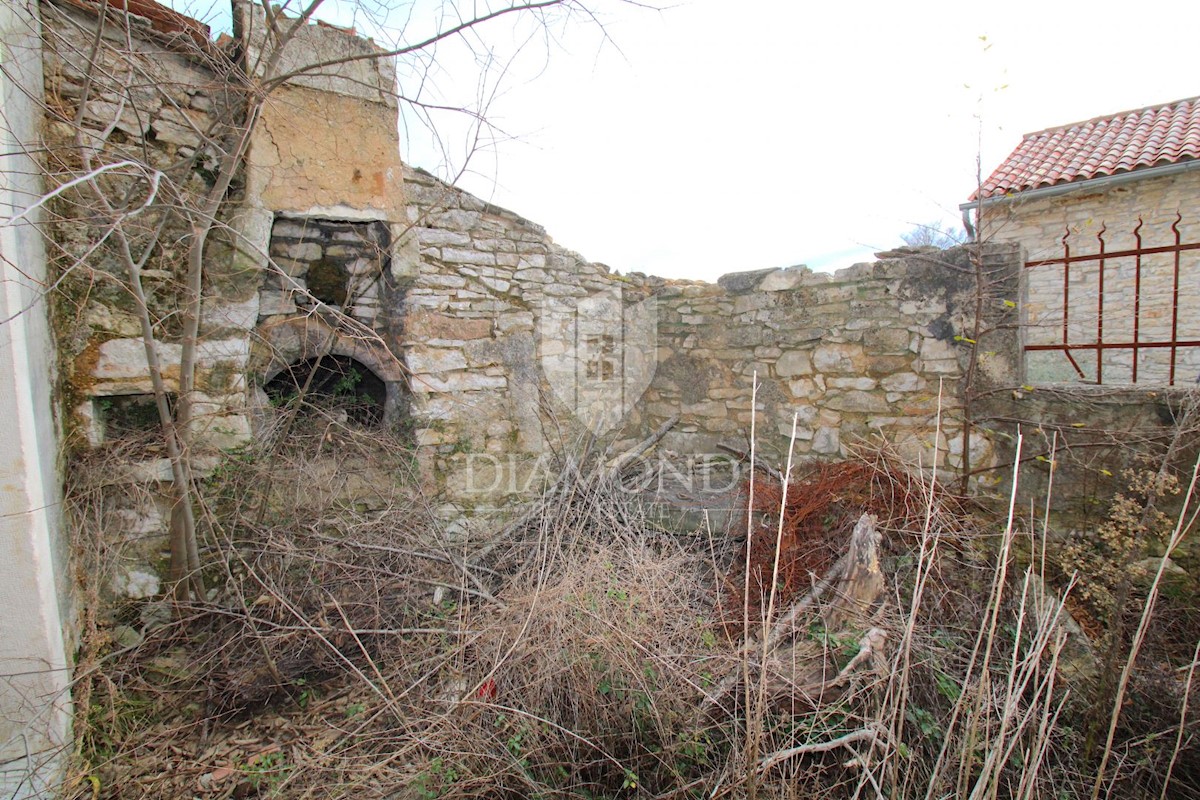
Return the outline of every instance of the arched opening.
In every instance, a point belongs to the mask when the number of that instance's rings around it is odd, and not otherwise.
[[[319,411],[345,414],[347,420],[365,426],[376,426],[383,420],[387,398],[387,385],[374,371],[356,359],[344,355],[327,354],[296,362],[279,371],[264,384],[263,389],[272,404],[281,407],[300,402],[300,411]]]

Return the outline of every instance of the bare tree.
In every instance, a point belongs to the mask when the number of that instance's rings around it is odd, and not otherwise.
[[[911,230],[900,235],[905,244],[912,247],[932,246],[943,250],[956,246],[965,242],[967,237],[961,228],[951,225],[943,226],[935,221],[927,224],[915,224]]]
[[[575,0],[539,0],[470,4],[443,3],[431,28],[423,32],[400,31],[393,45],[305,63],[284,55],[289,43],[314,20],[324,1],[262,3],[258,14],[234,12],[234,41],[220,45],[210,41],[203,26],[153,3],[129,3],[134,14],[113,10],[126,4],[94,0],[95,30],[87,30],[73,9],[44,4],[45,13],[59,15],[55,25],[48,26],[48,47],[58,52],[58,68],[75,75],[46,100],[52,133],[46,159],[53,190],[36,204],[49,204],[54,218],[47,236],[57,262],[60,286],[75,280],[78,292],[114,291],[132,301],[137,333],[142,338],[163,444],[171,470],[170,575],[176,597],[204,596],[198,545],[192,453],[196,442],[197,370],[204,296],[240,243],[225,217],[225,205],[237,195],[251,141],[273,93],[298,77],[323,75],[352,62],[398,58],[402,65],[394,99],[425,118],[434,104],[425,99],[424,83],[443,43],[455,38],[482,52],[488,29],[502,18],[528,16],[547,30],[558,19],[592,14]],[[148,36],[209,78],[208,100],[197,110],[156,64],[163,50],[142,45]],[[179,347],[178,374],[170,376],[162,355],[165,344]],[[486,105],[459,109],[484,125]],[[480,69],[503,68],[489,50]],[[378,335],[359,324],[361,336]],[[54,37],[55,29],[73,34]],[[75,309],[82,316],[86,299]]]

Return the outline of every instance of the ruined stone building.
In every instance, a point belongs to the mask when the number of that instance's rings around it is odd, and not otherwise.
[[[93,0],[49,0],[0,7],[3,54],[3,271],[0,406],[13,445],[5,450],[0,656],[0,785],[24,795],[51,781],[69,735],[69,683],[75,621],[61,508],[64,452],[110,445],[155,402],[140,307],[88,185],[123,194],[130,241],[158,237],[139,269],[163,380],[170,395],[186,393],[194,416],[193,467],[200,475],[269,426],[274,393],[336,364],[375,408],[360,422],[402,429],[410,436],[423,481],[446,521],[501,509],[539,489],[549,455],[589,436],[620,450],[667,426],[660,449],[692,459],[745,448],[753,420],[762,457],[782,460],[793,438],[797,457],[843,458],[864,445],[883,447],[916,465],[966,472],[986,485],[1010,435],[966,423],[973,397],[1019,402],[1009,389],[1025,383],[1018,335],[1020,246],[1003,241],[943,252],[905,249],[829,275],[798,267],[727,275],[715,284],[620,275],[555,243],[541,226],[401,163],[393,64],[370,41],[328,25],[303,25],[282,49],[272,46],[275,21],[239,5],[233,41],[212,43],[202,25],[146,0],[111,4],[104,19]],[[111,480],[145,485],[139,504],[113,514],[110,535],[152,536],[165,532],[171,464],[161,452],[134,453]],[[190,268],[203,270],[194,386],[180,386],[181,363],[188,349],[185,280]],[[139,597],[161,589],[153,563],[129,563],[115,579],[117,589]],[[206,198],[215,191],[219,203],[202,262],[187,261]],[[242,134],[250,138],[228,186],[220,185],[223,155]],[[161,201],[180,210],[155,230],[137,214]],[[248,104],[246,85],[262,92],[261,107]],[[1020,203],[987,207],[1015,213]]]

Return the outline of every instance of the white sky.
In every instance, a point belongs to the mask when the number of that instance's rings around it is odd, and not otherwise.
[[[608,39],[579,14],[546,30],[507,21],[492,23],[482,37],[501,63],[526,36],[536,36],[503,76],[488,115],[511,138],[474,155],[458,185],[545,226],[556,242],[621,271],[712,280],[728,272],[805,263],[818,270],[844,266],[901,243],[898,235],[920,222],[958,222],[958,206],[975,186],[979,155],[985,175],[1017,145],[1023,132],[1200,94],[1200,72],[1195,63],[1200,4],[1194,1],[1125,3],[1010,0],[1005,3],[863,0],[853,3],[809,3],[796,0],[683,0],[659,12],[612,0],[585,0],[603,23]],[[478,65],[464,49],[448,43],[438,54],[439,68],[424,85],[427,97],[467,103],[481,86]],[[445,177],[463,168],[464,125],[440,121],[450,159],[439,156],[427,131],[413,126],[404,131],[406,160]],[[416,10],[406,36],[412,41],[432,24],[428,11]],[[348,6],[328,8],[328,20],[348,23]],[[370,30],[360,7],[355,24]],[[402,92],[414,86],[401,70]]]

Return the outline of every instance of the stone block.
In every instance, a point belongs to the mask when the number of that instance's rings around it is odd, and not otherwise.
[[[408,367],[412,373],[419,374],[439,373],[467,368],[467,360],[461,350],[415,346],[408,349],[406,360]]]
[[[494,254],[470,250],[466,250],[447,247],[443,247],[441,253],[441,259],[446,262],[452,263],[480,264],[485,265],[495,265],[496,261]]]
[[[820,345],[813,350],[813,364],[816,370],[823,373],[830,372],[852,373],[864,371],[866,365],[862,345],[847,343],[829,343]]]
[[[201,340],[196,347],[196,355],[197,363],[210,366],[218,362],[230,363],[240,369],[244,369],[248,361],[250,352],[250,346],[248,338],[244,337],[213,340]]]
[[[757,287],[762,279],[778,270],[773,268],[753,271],[730,273],[719,277],[717,282],[719,286],[732,293],[749,291]]]
[[[121,337],[139,337],[141,330],[140,322],[134,314],[114,309],[107,305],[97,304],[89,304],[86,314],[86,321],[89,327],[94,330],[100,330],[115,334]]]
[[[647,413],[653,416],[665,419],[668,418],[674,414],[679,413],[681,409],[676,405],[663,402],[652,402],[646,404],[645,408]]]
[[[781,377],[792,377],[812,374],[813,367],[809,351],[785,351],[776,362],[776,374]]]
[[[376,259],[370,258],[356,258],[346,264],[346,271],[352,277],[360,277],[370,275],[378,270],[379,263]]]
[[[889,406],[885,398],[881,395],[865,391],[850,390],[840,394],[830,394],[826,396],[825,404],[827,408],[845,412],[874,413],[883,413],[889,411]]]
[[[706,401],[701,403],[687,404],[682,405],[682,412],[686,415],[710,417],[724,417],[727,411],[726,403],[719,401]]]
[[[874,390],[879,385],[875,379],[867,377],[827,377],[827,384],[830,389],[844,390],[846,389],[864,391]]]
[[[279,239],[303,239],[318,235],[319,231],[315,225],[311,225],[305,220],[299,220],[282,218],[274,221],[271,231],[272,247],[273,252]]]
[[[511,283],[497,278],[479,277],[480,282],[494,291],[504,293],[508,292],[511,287]]]
[[[788,382],[789,389],[795,399],[808,400],[813,399],[821,394],[817,389],[815,384],[812,380],[806,379],[801,379]]]
[[[304,276],[307,272],[311,263],[308,261],[292,259],[282,256],[274,256],[273,263],[278,270],[288,277],[297,278]]]
[[[735,315],[745,314],[749,312],[767,308],[774,304],[775,300],[773,295],[756,293],[735,297],[733,311]]]
[[[186,147],[194,148],[200,145],[202,137],[195,127],[164,119],[158,119],[151,123],[151,127],[155,135],[157,141],[164,142]]]
[[[492,322],[487,319],[473,319],[425,311],[411,314],[407,318],[407,332],[411,339],[471,340],[490,337],[492,332]]]
[[[120,570],[117,576],[113,578],[111,589],[119,597],[137,600],[149,599],[159,594],[160,590],[160,580],[158,576],[149,570],[131,569],[133,570]]]
[[[297,261],[312,262],[320,259],[323,254],[322,247],[318,242],[306,241],[288,245],[284,250],[287,257]]]
[[[970,465],[973,469],[992,465],[994,449],[991,442],[982,431],[977,429],[972,431],[970,442]],[[962,433],[947,438],[947,462],[950,466],[958,468],[963,466],[963,458],[964,444]]]
[[[507,333],[515,331],[528,331],[533,330],[534,324],[534,320],[532,312],[526,312],[522,311],[503,314],[497,318],[496,325],[498,332],[503,333]]]
[[[471,241],[469,234],[457,231],[429,228],[421,228],[416,231],[421,245],[438,246],[447,246],[460,247],[470,245]]]
[[[896,327],[880,329],[872,329],[864,331],[863,340],[864,346],[873,353],[885,354],[894,353],[902,353],[908,350],[911,336],[907,329]]]
[[[284,314],[293,314],[297,312],[297,308],[294,297],[295,292],[287,291],[261,291],[259,295],[259,316],[263,317]]]
[[[419,286],[446,289],[460,289],[466,287],[466,280],[460,276],[454,275],[432,274],[422,274],[419,280]]]
[[[477,391],[503,389],[507,387],[507,379],[502,376],[490,376],[465,371],[463,372],[453,372],[438,376],[429,375],[415,376],[412,381],[412,392],[419,394],[440,393],[464,391]]]
[[[945,375],[956,374],[962,370],[957,359],[952,360],[942,359],[940,360],[923,360],[921,366],[923,372]]]
[[[953,343],[930,337],[922,338],[920,349],[920,355],[923,360],[928,360],[951,359],[957,360],[958,352],[956,345]]]
[[[759,291],[769,292],[793,290],[803,285],[812,273],[805,265],[798,265],[789,268],[774,271],[762,278],[757,287]]]
[[[544,269],[538,268],[524,268],[519,265],[517,270],[514,274],[514,279],[520,283],[537,283],[542,284],[547,283],[550,279],[549,275]]]
[[[919,390],[923,385],[923,381],[917,374],[910,372],[904,372],[886,376],[881,379],[880,383],[884,389],[890,392],[910,392]]]
[[[866,373],[873,376],[883,376],[910,369],[914,359],[910,356],[883,355],[873,356],[867,358]]]
[[[153,392],[144,343],[141,338],[112,339],[101,344],[92,374],[95,382],[90,390],[93,395],[146,394]],[[156,347],[164,379],[172,391],[178,386],[179,370],[182,347],[177,344],[157,342]]]
[[[239,414],[211,416],[203,418],[197,428],[197,444],[220,450],[226,450],[241,446],[251,441],[253,435],[251,425],[247,417]]]
[[[547,263],[546,257],[543,253],[537,252],[527,252],[522,248],[522,256],[518,264],[519,268],[524,269],[544,269]]]
[[[834,454],[840,452],[840,438],[839,429],[832,427],[824,426],[817,429],[813,435],[812,446],[812,452],[823,454]]]

